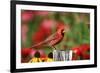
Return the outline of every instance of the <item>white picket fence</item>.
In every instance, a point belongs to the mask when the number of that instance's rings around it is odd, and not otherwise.
[[[53,50],[53,57],[54,61],[67,61],[72,60],[72,50]]]

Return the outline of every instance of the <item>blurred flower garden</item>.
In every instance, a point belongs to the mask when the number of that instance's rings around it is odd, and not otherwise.
[[[65,33],[63,40],[58,44],[56,45],[57,49],[62,50],[71,50],[73,51],[72,56],[72,60],[85,60],[90,59],[90,15],[87,13],[64,12],[57,12],[41,11],[24,10],[22,10],[21,13],[21,61],[22,63],[26,63],[43,62],[53,62],[53,49],[48,46],[44,47],[39,47],[38,45],[38,48],[34,48],[30,49],[30,47],[43,41],[51,35],[56,32],[57,28],[57,23],[62,22],[63,22],[65,26],[68,25],[69,27],[69,31]]]

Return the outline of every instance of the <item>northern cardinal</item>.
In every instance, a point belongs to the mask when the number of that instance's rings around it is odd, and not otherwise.
[[[46,44],[55,49],[56,49],[55,46],[57,44],[61,42],[64,36],[65,31],[66,33],[66,28],[68,31],[69,27],[68,29],[67,24],[66,27],[63,23],[59,23],[58,25],[57,23],[57,31],[53,34],[50,36],[45,40],[44,41],[32,46],[31,48],[35,48],[39,46],[42,46]]]

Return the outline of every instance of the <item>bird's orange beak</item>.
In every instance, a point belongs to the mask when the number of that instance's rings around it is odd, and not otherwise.
[[[65,31],[64,29],[63,33],[67,32]]]

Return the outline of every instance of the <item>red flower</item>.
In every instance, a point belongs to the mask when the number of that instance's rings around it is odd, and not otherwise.
[[[41,26],[44,28],[45,28],[49,29],[54,27],[55,23],[55,21],[50,19],[45,19],[41,22]]]
[[[22,48],[21,51],[22,57],[26,57],[30,55],[32,51],[32,49],[26,48]]]
[[[88,44],[83,44],[79,47],[81,47],[81,51],[84,51],[85,52],[90,50],[90,45]]]
[[[36,32],[33,36],[33,41],[34,43],[38,43],[44,40],[45,39],[44,36],[44,31],[42,30],[40,30]]]
[[[44,51],[42,50],[36,50],[38,51],[34,51],[34,53],[33,57],[39,57],[37,58],[45,59],[46,57],[46,55]]]
[[[38,50],[40,54],[40,58],[46,58],[46,55],[44,51],[42,50]]]
[[[82,55],[83,59],[90,59],[90,45],[88,44],[82,44],[80,47],[80,48]]]
[[[40,29],[44,31],[45,35],[48,36],[50,35],[53,28],[54,26],[55,28],[55,21],[50,19],[45,19],[41,22],[40,27]]]
[[[30,56],[33,57],[36,52],[35,48],[34,50],[33,48],[30,53]]]
[[[31,20],[32,20],[33,16],[34,16],[34,12],[32,11],[22,11],[21,16],[22,22],[27,22]]]
[[[72,49],[74,53],[74,54],[78,55],[81,59],[90,59],[90,48],[89,44],[82,44],[82,45],[72,48]]]
[[[72,48],[74,54],[78,55],[79,57],[81,55],[81,51],[79,46],[75,47]]]
[[[90,55],[88,54],[84,54],[83,57],[83,59],[90,59]]]

